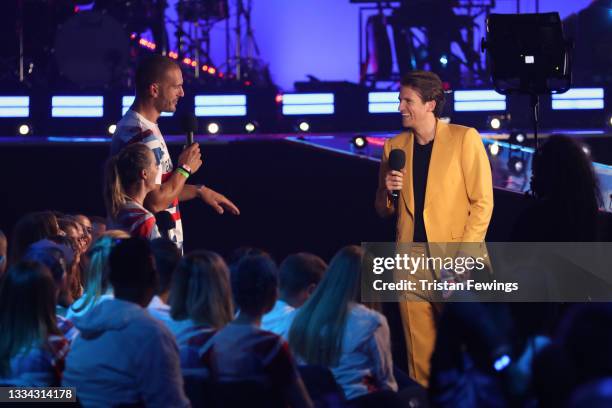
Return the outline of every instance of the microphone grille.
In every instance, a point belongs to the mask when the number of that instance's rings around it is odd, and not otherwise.
[[[404,168],[406,159],[405,152],[401,149],[394,149],[390,151],[388,163],[391,170],[399,171]]]

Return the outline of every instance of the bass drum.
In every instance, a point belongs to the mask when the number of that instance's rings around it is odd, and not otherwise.
[[[120,23],[110,16],[93,11],[85,11],[76,14],[59,27],[55,41],[55,56],[59,74],[81,87],[109,87],[117,84],[126,77],[126,70],[129,60],[130,40]]]

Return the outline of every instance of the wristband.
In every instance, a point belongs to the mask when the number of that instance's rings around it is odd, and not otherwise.
[[[176,172],[181,175],[187,179],[191,176],[190,175],[186,170],[181,167],[180,167],[176,169]]]
[[[178,167],[185,169],[184,170],[186,171],[191,175],[193,172],[191,168],[186,164],[184,164]]]

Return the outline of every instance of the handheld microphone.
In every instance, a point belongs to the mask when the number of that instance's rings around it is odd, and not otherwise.
[[[389,155],[388,165],[391,170],[400,171],[404,168],[406,160],[405,152],[401,149],[392,149]],[[393,190],[391,194],[394,199],[398,199],[400,190]]]
[[[181,123],[183,130],[186,134],[186,142],[187,142],[186,146],[191,146],[194,142],[194,135],[198,130],[198,124],[197,117],[192,113],[188,113],[182,116]]]
[[[176,228],[176,222],[168,211],[164,210],[156,213],[155,214],[156,223],[162,237],[171,240],[169,230]]]

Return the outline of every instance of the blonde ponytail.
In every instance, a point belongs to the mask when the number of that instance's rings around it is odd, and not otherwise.
[[[109,158],[106,164],[105,172],[104,193],[104,198],[107,214],[107,216],[113,220],[115,220],[120,209],[126,202],[125,193],[121,181],[117,164],[119,155],[116,155]]]
[[[140,177],[141,171],[149,167],[153,156],[150,150],[146,145],[140,143],[136,143],[125,146],[118,154],[109,158],[106,164],[104,186],[104,198],[107,214],[114,222],[120,210],[127,202],[130,199],[126,192],[136,183],[140,182]]]

